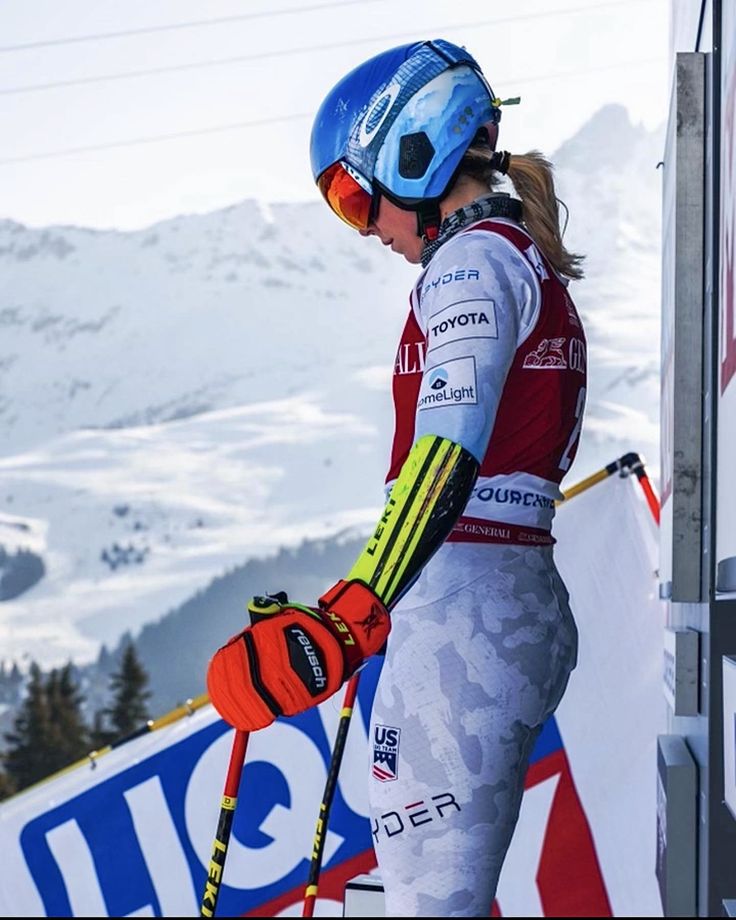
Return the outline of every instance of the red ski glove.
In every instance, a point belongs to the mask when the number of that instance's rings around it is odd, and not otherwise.
[[[341,580],[320,598],[319,609],[281,601],[279,597],[266,599],[272,603],[257,603],[265,599],[254,599],[249,606],[255,624],[232,638],[214,654],[208,666],[207,687],[211,702],[224,720],[239,730],[253,731],[267,726],[280,715],[290,716],[306,710],[328,698],[372,655],[379,651],[386,641],[391,625],[387,608],[363,582]]]

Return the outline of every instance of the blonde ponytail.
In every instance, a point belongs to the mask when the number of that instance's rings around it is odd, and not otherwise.
[[[554,185],[552,164],[538,151],[531,151],[523,155],[505,155],[508,176],[522,202],[524,226],[557,272],[565,277],[576,280],[583,278],[581,266],[584,256],[569,252],[564,245],[559,224],[559,209]],[[460,173],[485,182],[491,188],[497,187],[502,179],[492,165],[493,154],[487,146],[472,146],[465,155],[460,166]]]

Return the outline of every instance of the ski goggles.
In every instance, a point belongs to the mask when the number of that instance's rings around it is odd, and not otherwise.
[[[336,161],[317,180],[318,188],[333,212],[352,228],[365,231],[374,218],[374,195],[370,183],[344,161]]]

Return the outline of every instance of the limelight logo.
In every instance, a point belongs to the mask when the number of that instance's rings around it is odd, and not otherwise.
[[[429,383],[430,388],[436,391],[444,389],[448,382],[448,375],[444,368],[437,368],[430,374]]]
[[[420,389],[417,406],[420,410],[460,404],[477,404],[477,386],[474,356],[465,356],[448,360],[439,365],[426,369]]]

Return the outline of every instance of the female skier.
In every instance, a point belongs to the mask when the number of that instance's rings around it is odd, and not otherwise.
[[[312,607],[273,601],[271,615],[232,639],[213,656],[208,672],[209,697],[224,719],[239,729],[254,730],[323,701],[384,645],[385,657],[372,712],[371,803],[373,837],[389,916],[488,916],[518,814],[529,757],[543,724],[558,705],[576,662],[577,632],[566,590],[554,563],[551,527],[560,484],[577,451],[586,394],[586,343],[581,321],[567,289],[569,279],[581,279],[580,258],[563,247],[550,164],[537,152],[521,156],[495,151],[501,107],[474,58],[461,47],[438,40],[400,46],[373,57],[344,77],[326,97],[314,121],[311,143],[313,177],[332,211],[364,236],[374,236],[423,269],[411,293],[409,314],[397,351],[393,381],[396,420],[384,512],[354,568]],[[496,191],[504,174],[520,198]]]

